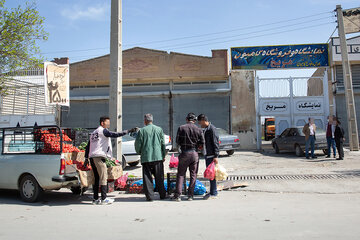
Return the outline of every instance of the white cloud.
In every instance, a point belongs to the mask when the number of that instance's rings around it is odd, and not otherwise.
[[[70,8],[65,8],[61,10],[61,14],[62,16],[71,20],[103,20],[107,18],[109,16],[110,8],[109,4],[101,4],[103,5],[97,4],[99,5],[91,6],[83,6],[75,5]]]

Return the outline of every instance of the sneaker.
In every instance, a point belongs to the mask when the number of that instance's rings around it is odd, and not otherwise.
[[[211,199],[210,198],[211,196],[209,192],[208,194],[207,194],[202,198],[205,200]]]
[[[189,201],[193,201],[193,196],[188,196],[187,200]]]
[[[312,156],[313,159],[316,159],[318,157],[316,156]]]
[[[343,158],[339,158],[341,157],[337,158],[335,159],[337,160],[343,160]]]
[[[310,159],[309,155],[308,157],[307,155],[306,159]]]
[[[216,195],[212,195],[211,194],[210,199],[217,199],[219,197]]]
[[[93,205],[98,205],[102,202],[101,201],[100,199],[95,200],[95,198],[92,202]]]
[[[114,199],[107,198],[103,200],[101,200],[101,205],[108,205],[113,203],[114,201]]]
[[[326,158],[330,158],[330,155],[327,155]]]
[[[171,200],[178,202],[181,202],[181,198],[178,196],[174,196],[170,198],[172,199]]]

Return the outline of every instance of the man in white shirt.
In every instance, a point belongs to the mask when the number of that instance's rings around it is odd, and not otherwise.
[[[316,137],[315,138],[316,132],[316,126],[314,122],[314,119],[309,117],[309,121],[308,123],[304,125],[303,130],[302,130],[305,135],[305,155],[308,160],[310,158],[308,154],[309,149],[309,145],[311,148],[311,157],[313,158],[317,158],[314,154],[315,147],[315,143]]]

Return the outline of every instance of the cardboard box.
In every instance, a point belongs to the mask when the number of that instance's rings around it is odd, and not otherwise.
[[[84,162],[85,160],[85,152],[73,152],[72,155],[72,159],[73,161]]]
[[[108,170],[108,179],[111,180],[115,180],[122,176],[123,172],[122,167],[120,166],[116,166],[112,167],[109,167]]]

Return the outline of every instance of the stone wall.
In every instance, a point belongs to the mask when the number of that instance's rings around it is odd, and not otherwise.
[[[232,110],[231,117],[232,133],[238,136],[240,140],[241,148],[244,149],[256,149],[256,120],[255,97],[255,90],[254,86],[255,76],[255,72],[247,70],[232,70],[231,73],[231,86],[232,90],[231,95],[231,106]]]

